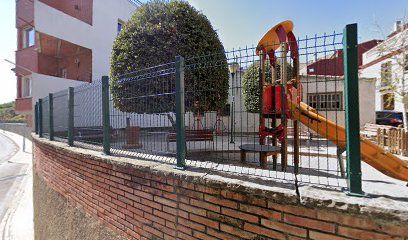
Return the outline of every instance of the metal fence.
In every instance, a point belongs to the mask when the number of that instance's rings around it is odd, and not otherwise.
[[[248,47],[219,54],[183,58],[178,56],[174,62],[130,72],[111,81],[106,76],[101,80],[47,96],[38,102],[37,132],[41,135],[74,145],[92,149],[110,154],[134,157],[171,163],[181,168],[192,166],[212,169],[237,174],[249,174],[261,177],[300,181],[335,186],[345,186],[344,152],[346,143],[338,140],[337,136],[342,133],[331,126],[345,126],[345,82],[340,73],[344,69],[342,60],[343,54],[343,33],[333,33],[298,39],[278,44],[273,53],[264,51],[259,47]],[[281,50],[289,46],[288,52]]]

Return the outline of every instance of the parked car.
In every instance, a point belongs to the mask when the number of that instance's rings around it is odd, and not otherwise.
[[[377,111],[376,114],[376,124],[385,125],[390,125],[396,127],[403,125],[403,117],[402,112],[393,111],[389,110],[386,110],[382,111]]]

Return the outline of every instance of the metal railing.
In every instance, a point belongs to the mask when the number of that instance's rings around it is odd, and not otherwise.
[[[247,174],[262,177],[335,186],[344,186],[347,177],[344,165],[344,147],[346,143],[321,133],[326,125],[300,124],[302,115],[311,118],[316,111],[336,125],[345,125],[346,116],[344,100],[350,101],[346,92],[356,94],[355,85],[345,89],[347,79],[341,76],[324,74],[330,70],[343,69],[343,61],[332,61],[343,48],[343,33],[334,33],[297,39],[298,48],[287,51],[275,50],[275,65],[269,64],[270,59],[259,54],[259,49],[251,47],[228,51],[223,54],[212,54],[194,57],[175,57],[175,61],[121,75],[113,82],[106,77],[94,82],[52,94],[40,100],[37,104],[36,122],[39,135],[52,139],[114,155],[126,156],[170,163],[182,169],[192,166],[239,174]],[[301,113],[298,107],[303,104],[311,105]],[[354,55],[346,54],[346,62],[351,61]],[[318,69],[310,70],[311,63],[317,63]],[[357,161],[349,159],[349,171],[354,171],[350,164]],[[299,57],[294,59],[292,53],[295,49]],[[290,95],[283,96],[284,91],[278,89],[286,89]],[[335,128],[334,136],[340,135]],[[358,122],[347,126],[358,126]],[[292,100],[297,107],[291,107]],[[295,89],[299,95],[294,97]]]

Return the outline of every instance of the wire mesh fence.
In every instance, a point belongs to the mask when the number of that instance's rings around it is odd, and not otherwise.
[[[81,146],[82,147],[100,151],[102,149],[103,139],[102,109],[102,80],[96,80],[89,84],[85,84],[78,87],[74,88],[73,122],[73,140],[77,146]],[[66,104],[68,107],[68,102]]]
[[[54,137],[57,141],[66,142],[67,142],[68,136],[68,121],[67,117],[68,109],[68,90],[63,90],[53,94],[53,117]]]
[[[174,164],[181,145],[186,153],[185,161],[187,166],[207,168],[235,174],[247,174],[262,177],[314,183],[335,186],[345,186],[345,149],[344,130],[345,120],[343,46],[343,34],[333,33],[299,39],[292,38],[282,43],[236,49],[220,54],[185,58],[183,67],[179,69],[174,62],[135,71],[119,76],[109,83],[107,95],[103,91],[104,83],[100,80],[74,88],[72,97],[66,89],[53,95],[53,129],[56,141],[68,141],[71,132],[74,145],[101,151],[108,148],[112,154],[166,162]],[[42,98],[42,126],[44,137],[49,135],[49,98]],[[182,105],[184,119],[183,142],[178,146],[180,133],[176,131],[176,123],[181,120],[176,117],[177,103]],[[179,90],[184,93],[184,102],[177,102],[177,94]],[[74,117],[71,131],[67,114],[71,111]],[[70,96],[75,100],[71,109],[68,104]],[[177,88],[177,81],[183,81],[181,90]],[[107,111],[104,110],[104,96],[107,100]]]

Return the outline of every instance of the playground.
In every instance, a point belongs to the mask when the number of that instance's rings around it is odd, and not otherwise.
[[[350,182],[357,185],[352,194],[356,195],[363,194],[361,188],[361,171],[366,172],[364,186],[372,184],[373,176],[386,175],[376,183],[387,183],[405,187],[408,176],[408,158],[392,154],[371,140],[359,135],[360,127],[358,97],[364,88],[359,90],[357,81],[353,81],[353,57],[357,56],[352,48],[345,51],[344,77],[328,75],[305,75],[301,67],[308,63],[337,56],[357,35],[356,31],[340,33],[325,34],[320,36],[297,38],[294,33],[294,24],[290,21],[284,21],[269,29],[256,46],[226,51],[224,55],[208,55],[185,58],[177,57],[175,62],[162,64],[123,75],[117,83],[110,83],[108,78],[42,99],[37,105],[38,116],[43,121],[38,121],[37,131],[50,138],[65,141],[72,146],[76,145],[116,155],[135,157],[176,164],[178,168],[201,167],[233,173],[341,188],[350,188]],[[67,110],[71,120],[67,123],[60,115]],[[218,73],[209,79],[209,73]],[[336,69],[341,67],[334,65],[328,67]],[[94,98],[102,98],[98,103]],[[225,85],[225,91],[219,90]]]

